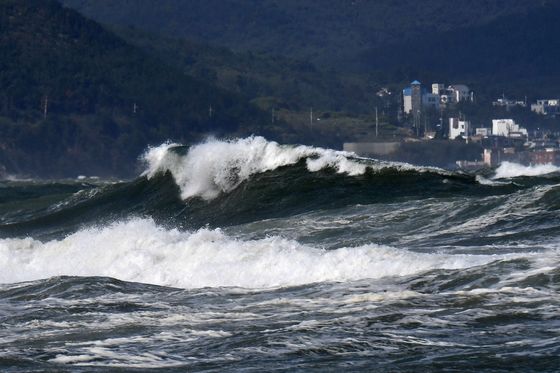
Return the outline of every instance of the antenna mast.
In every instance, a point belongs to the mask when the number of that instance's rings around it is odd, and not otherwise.
[[[43,119],[46,120],[48,112],[48,95],[46,95],[44,100],[43,111]]]
[[[376,139],[378,136],[378,127],[379,123],[378,116],[378,109],[379,108],[375,107],[375,111],[376,127]]]

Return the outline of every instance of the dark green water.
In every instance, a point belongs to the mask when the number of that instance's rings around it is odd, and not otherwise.
[[[554,166],[525,167],[511,164],[478,175],[384,163],[326,150],[301,147],[282,147],[258,137],[228,142],[214,141],[189,149],[166,145],[146,153],[146,173],[133,181],[112,183],[95,180],[67,181],[5,181],[0,183],[0,370],[17,372],[40,371],[264,371],[489,372],[557,372],[560,367],[560,174]]]

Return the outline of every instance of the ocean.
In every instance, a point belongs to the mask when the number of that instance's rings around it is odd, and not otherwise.
[[[152,371],[199,372],[319,372],[337,371],[400,372],[556,372],[560,370],[560,168],[551,165],[527,167],[506,162],[496,169],[469,173],[363,158],[339,151],[303,146],[283,146],[260,137],[226,140],[212,139],[191,147],[170,143],[148,149],[142,157],[143,169],[134,181],[117,181],[82,178],[74,180],[5,180],[0,182],[0,372],[137,372]]]

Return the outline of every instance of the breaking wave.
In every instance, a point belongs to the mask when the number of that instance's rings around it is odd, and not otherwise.
[[[540,176],[560,172],[560,167],[551,164],[539,165],[525,166],[520,164],[509,162],[503,162],[495,171],[494,179],[503,179],[519,177],[526,176],[531,177],[536,176]]]
[[[337,282],[393,276],[405,276],[436,269],[456,269],[472,267],[508,258],[512,255],[461,255],[416,253],[407,250],[373,244],[329,250],[324,250],[275,236],[257,240],[246,241],[229,237],[220,230],[200,229],[191,233],[158,227],[151,219],[136,219],[125,222],[119,222],[103,228],[91,228],[82,230],[60,240],[54,240],[44,243],[30,238],[0,240],[0,283],[10,283],[28,281],[58,276],[99,276],[115,278],[121,280],[184,288],[222,287],[269,288],[299,285],[325,281]]]
[[[308,172],[315,172],[328,168],[334,169],[337,173],[351,176],[362,175],[368,170],[375,171],[389,168],[393,169],[424,172],[429,170],[446,174],[443,169],[419,167],[404,163],[375,161],[358,158],[352,153],[300,145],[296,146],[281,145],[275,142],[268,141],[262,137],[249,137],[249,138],[226,141],[211,139],[204,143],[191,147],[186,155],[175,150],[181,145],[169,143],[150,149],[142,156],[148,167],[143,175],[151,178],[160,173],[170,171],[180,189],[182,198],[200,197],[206,200],[214,199],[222,193],[230,192],[253,175],[295,164],[304,159]]]

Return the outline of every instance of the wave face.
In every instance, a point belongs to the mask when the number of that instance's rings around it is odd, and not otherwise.
[[[212,200],[222,193],[229,193],[252,176],[266,172],[276,170],[281,167],[294,165],[304,159],[308,172],[315,172],[329,168],[334,170],[338,173],[351,176],[362,175],[369,170],[377,171],[388,168],[403,170],[423,171],[428,169],[401,163],[377,162],[361,162],[349,153],[306,146],[282,146],[275,142],[269,142],[261,137],[251,137],[246,139],[227,141],[210,140],[205,143],[190,148],[185,156],[173,150],[181,147],[176,144],[165,144],[159,147],[149,149],[143,157],[148,166],[144,174],[150,179],[156,174],[168,171],[173,175],[175,181],[181,190],[181,198],[186,199],[194,197],[200,197],[206,200]],[[440,172],[444,170],[431,169]]]
[[[256,371],[292,370],[319,371],[351,368],[357,371],[430,371],[493,372],[512,365],[523,371],[555,372],[560,364],[560,338],[557,332],[560,283],[560,172],[552,165],[527,167],[506,162],[496,170],[471,174],[357,157],[349,153],[306,146],[285,146],[257,137],[224,141],[212,139],[191,148],[172,143],[149,149],[142,157],[147,169],[136,180],[121,182],[74,180],[55,181],[5,180],[0,185],[0,371],[87,371],[163,369],[173,371]]]

